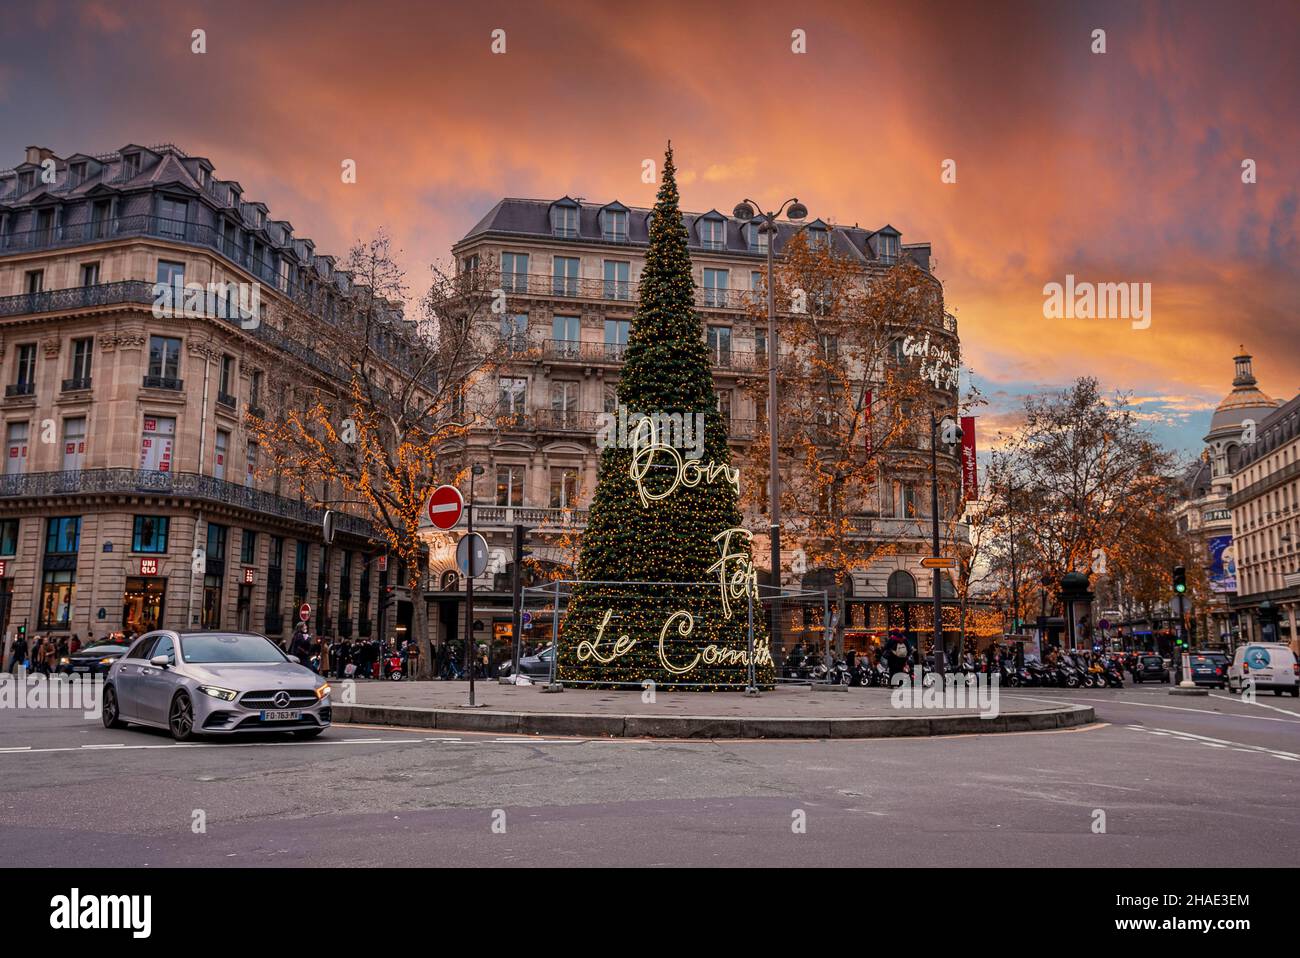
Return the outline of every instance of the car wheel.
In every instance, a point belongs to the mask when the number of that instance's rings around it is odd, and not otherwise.
[[[1291,690],[1291,695],[1294,697],[1300,698],[1300,687]]]
[[[104,695],[101,713],[104,727],[110,729],[124,729],[128,724],[121,720],[116,693],[113,685],[107,685],[104,690]]]
[[[304,739],[314,738],[320,735],[324,730],[323,728],[296,730],[291,733],[295,738]]]
[[[1282,690],[1280,689],[1274,689],[1274,695],[1278,697],[1282,696]]]
[[[168,728],[174,740],[179,741],[189,740],[193,735],[193,726],[194,716],[192,703],[187,692],[181,691],[173,698],[169,712]]]

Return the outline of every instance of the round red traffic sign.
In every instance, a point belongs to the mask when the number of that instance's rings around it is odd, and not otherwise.
[[[464,508],[464,500],[459,490],[453,486],[447,485],[441,485],[434,490],[429,499],[428,508],[428,513],[431,523],[442,530],[450,529],[458,523]]]
[[[310,604],[304,603],[300,606],[299,615],[301,621],[305,622],[309,619],[311,612]]]

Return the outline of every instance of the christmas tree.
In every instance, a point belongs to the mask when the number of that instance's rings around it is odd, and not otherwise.
[[[649,245],[618,392],[620,428],[610,430],[600,460],[597,485],[582,546],[578,577],[563,623],[557,666],[559,681],[602,684],[655,682],[704,689],[746,686],[749,668],[749,630],[752,622],[757,684],[770,686],[774,674],[752,560],[750,534],[741,528],[739,472],[730,463],[726,425],[719,412],[701,320],[695,309],[695,289],[669,143],[656,205],[649,224]]]

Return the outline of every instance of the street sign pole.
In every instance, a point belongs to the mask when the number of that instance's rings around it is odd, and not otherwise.
[[[476,707],[475,694],[475,674],[477,662],[477,655],[473,630],[474,579],[473,552],[472,539],[467,550],[468,556],[466,580],[466,619],[465,623],[466,639],[466,654],[468,662],[469,699],[468,704],[471,708]],[[473,536],[473,511],[475,470],[480,468],[476,466],[471,469],[471,484],[470,497],[467,506],[467,534]]]
[[[512,584],[513,605],[514,609],[513,622],[513,650],[511,675],[516,682],[519,674],[519,661],[521,654],[522,622],[522,568],[525,533],[525,526],[517,523],[514,527],[514,554]]]

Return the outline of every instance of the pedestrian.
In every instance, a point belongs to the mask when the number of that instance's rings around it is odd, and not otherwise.
[[[28,643],[25,635],[19,634],[13,642],[9,664],[9,671],[16,675],[20,667],[25,670],[28,657]]]
[[[311,638],[307,630],[306,623],[300,621],[296,627],[291,644],[289,654],[298,658],[300,664],[309,666],[311,653]]]
[[[320,643],[319,662],[318,673],[323,676],[328,676],[330,668],[331,659],[330,654],[330,646],[328,641],[322,639]]]

